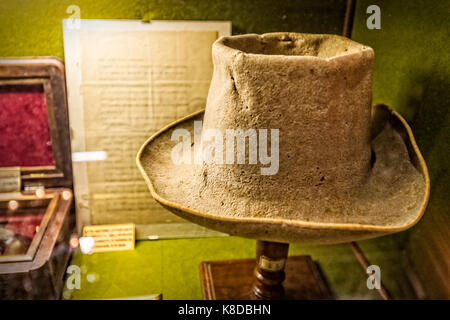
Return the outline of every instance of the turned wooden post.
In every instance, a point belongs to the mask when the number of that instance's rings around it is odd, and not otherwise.
[[[256,266],[254,270],[254,283],[252,289],[256,298],[261,299],[282,299],[284,296],[284,290],[282,282],[285,280],[285,273],[284,271],[289,248],[289,244],[266,241],[257,241],[257,245]]]

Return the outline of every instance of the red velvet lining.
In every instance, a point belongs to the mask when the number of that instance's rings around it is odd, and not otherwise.
[[[17,166],[45,166],[54,164],[47,114],[45,92],[44,94],[43,85],[4,85],[0,86],[0,167]]]
[[[45,213],[40,213],[36,214],[27,214],[12,216],[0,216],[0,221],[5,220],[7,221],[5,228],[14,232],[15,233],[28,238],[33,239],[37,231],[37,227],[41,224]]]

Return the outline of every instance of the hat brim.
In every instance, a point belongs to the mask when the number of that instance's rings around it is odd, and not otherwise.
[[[385,198],[380,197],[380,190],[376,191],[377,195],[366,194],[364,199],[372,199],[370,205],[375,208],[380,207],[379,212],[364,214],[353,214],[350,220],[348,214],[336,215],[327,220],[316,215],[303,219],[296,219],[270,215],[268,217],[249,215],[250,216],[228,214],[223,211],[218,199],[203,199],[209,206],[202,206],[201,201],[192,203],[188,198],[188,194],[198,192],[198,190],[192,190],[192,185],[186,184],[187,190],[182,190],[185,184],[192,176],[195,164],[176,164],[172,162],[170,151],[179,142],[171,140],[172,131],[181,128],[193,131],[193,122],[203,119],[204,109],[181,119],[161,129],[147,140],[137,154],[137,164],[155,200],[172,212],[185,219],[205,227],[233,235],[261,240],[294,243],[309,243],[314,244],[339,243],[372,238],[405,230],[416,224],[422,216],[427,205],[430,191],[430,182],[427,168],[408,124],[398,113],[383,104],[373,107],[371,129],[372,142],[381,135],[386,134],[384,128],[388,125],[402,141],[406,150],[405,154],[410,167],[407,174],[415,176],[415,179],[406,179],[400,187],[388,188],[389,178],[380,179],[379,189],[387,188]],[[389,161],[389,154],[384,154],[399,149],[398,141],[383,136],[378,143],[385,144],[375,148],[375,162],[384,157],[385,166],[393,166],[387,172],[400,171],[395,166],[397,161]],[[406,194],[404,188],[414,189],[413,195]],[[398,176],[392,179],[399,180]]]

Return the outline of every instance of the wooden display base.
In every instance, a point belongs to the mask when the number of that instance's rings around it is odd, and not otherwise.
[[[255,281],[257,276],[255,271],[256,259],[243,259],[241,260],[234,260],[202,262],[200,266],[203,296],[205,300],[240,300],[271,299],[266,297],[259,297],[254,293]],[[281,295],[272,299],[288,299],[292,300],[313,299],[333,299],[332,295],[317,267],[310,256],[305,255],[301,256],[292,256],[287,259],[285,267],[286,277],[282,284],[284,291]]]

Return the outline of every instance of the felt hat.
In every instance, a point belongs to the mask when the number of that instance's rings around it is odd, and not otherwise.
[[[179,216],[203,226],[234,235],[262,240],[296,243],[338,243],[371,238],[408,229],[420,220],[427,205],[430,189],[428,171],[408,124],[399,114],[384,105],[371,106],[372,72],[374,53],[371,48],[340,36],[287,33],[222,37],[214,43],[212,50],[214,69],[205,111],[199,111],[165,127],[148,139],[138,152],[137,163],[155,200]]]

